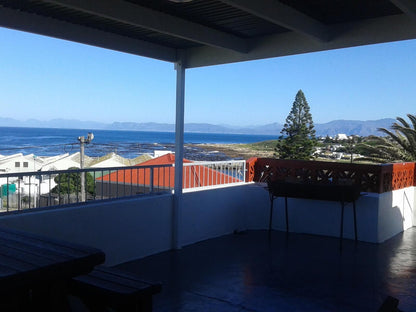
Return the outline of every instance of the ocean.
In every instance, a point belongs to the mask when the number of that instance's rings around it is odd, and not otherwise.
[[[171,132],[155,132],[133,131],[93,130],[71,129],[37,128],[0,127],[0,155],[10,155],[18,153],[29,154],[33,154],[37,156],[51,156],[66,153],[73,153],[79,151],[79,142],[77,138],[80,136],[86,137],[88,132],[93,132],[94,138],[92,142],[85,146],[85,154],[92,157],[103,156],[109,153],[114,152],[126,158],[133,158],[148,152],[152,154],[154,150],[169,150],[174,151],[175,134]],[[268,135],[229,134],[207,133],[185,133],[184,138],[185,143],[194,144],[210,143],[215,144],[250,143],[276,139],[276,136]],[[190,147],[185,149],[185,157],[190,159],[219,160],[226,159],[225,155],[205,152],[201,148]]]

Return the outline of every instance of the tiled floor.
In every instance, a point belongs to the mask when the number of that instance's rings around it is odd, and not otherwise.
[[[344,240],[342,253],[337,238],[297,234],[286,234],[282,232],[273,231],[270,240],[266,231],[252,231],[220,237],[189,246],[177,251],[166,252],[135,261],[119,265],[118,268],[133,272],[145,279],[163,282],[163,292],[154,297],[154,311],[345,311],[376,311],[388,294],[400,300],[399,308],[404,311],[416,311],[416,228],[412,228],[382,244],[371,244]]]

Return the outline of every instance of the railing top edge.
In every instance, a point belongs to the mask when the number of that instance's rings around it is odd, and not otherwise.
[[[415,162],[400,162],[398,163],[393,163],[389,164],[394,166],[392,167],[408,166],[415,166],[416,164]]]
[[[256,157],[251,157],[247,159],[246,162],[254,162],[258,160],[260,158]]]
[[[198,161],[190,163],[183,163],[183,166],[200,166],[208,165],[227,164],[244,164],[247,162],[244,160],[229,160],[227,161]]]
[[[412,165],[416,165],[416,162],[403,162],[395,163],[375,164],[353,163],[339,162],[312,160],[279,159],[275,158],[259,158],[256,160],[260,163],[264,162],[268,162],[286,164],[307,164],[314,167],[319,165],[328,166],[344,166],[342,167],[350,166],[363,168],[367,167],[368,168],[372,168],[383,167],[381,168],[396,166]]]
[[[132,166],[110,167],[100,167],[77,169],[54,170],[36,171],[26,171],[18,172],[4,173],[0,173],[0,178],[23,176],[34,176],[47,175],[67,173],[91,172],[109,171],[120,170],[129,170],[133,169],[140,170],[154,168],[161,168],[172,167],[172,164],[159,164],[159,165],[137,166],[139,165]]]
[[[118,170],[141,170],[155,168],[167,168],[174,167],[174,164],[167,164],[145,165],[139,165],[129,166],[105,167],[92,167],[80,169],[81,168],[73,169],[56,170],[34,171],[11,172],[7,173],[0,173],[0,178],[15,177],[31,176],[50,175],[68,173],[91,172],[113,171]],[[247,162],[244,160],[230,160],[226,161],[212,161],[192,162],[182,164],[185,166],[196,166],[219,165],[228,165],[239,164],[243,165]]]

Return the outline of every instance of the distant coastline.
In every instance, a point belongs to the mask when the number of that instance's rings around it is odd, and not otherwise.
[[[72,154],[78,151],[80,147],[77,137],[86,135],[88,130],[80,129],[41,128],[7,127],[0,127],[0,155],[10,155],[20,153],[41,156],[50,156],[68,153]],[[95,136],[92,142],[85,146],[85,154],[92,157],[100,157],[111,153],[115,153],[126,158],[134,158],[143,154],[153,154],[155,150],[166,151],[175,151],[175,134],[171,132],[136,131],[100,130],[92,130]],[[276,136],[268,135],[228,134],[206,133],[185,133],[185,157],[190,159],[199,160],[221,160],[225,159],[221,153],[206,152],[200,144],[228,144],[251,143],[275,139]]]
[[[68,119],[55,119],[44,121],[33,119],[22,121],[10,118],[0,118],[0,127],[48,128],[57,129],[68,129],[126,131],[161,132],[171,133],[175,131],[175,125],[168,123],[145,122],[147,123],[125,122],[102,123],[93,121],[84,121]],[[315,123],[316,136],[334,136],[341,133],[348,135],[357,135],[361,136],[376,135],[381,135],[377,128],[389,128],[396,119],[388,118],[383,119],[362,121],[356,120],[336,120],[329,122],[319,124]],[[219,125],[204,123],[185,123],[185,132],[192,133],[228,134],[255,135],[271,135],[278,136],[283,126],[282,124],[274,123],[264,125],[250,126],[243,126]]]

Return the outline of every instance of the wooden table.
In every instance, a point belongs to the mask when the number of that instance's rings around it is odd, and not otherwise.
[[[61,241],[29,233],[6,228],[0,228],[0,304],[10,304],[14,309],[18,304],[18,311],[32,310],[37,307],[43,310],[55,310],[58,302],[65,294],[66,282],[76,276],[89,273],[95,266],[104,262],[105,254],[97,249]]]

